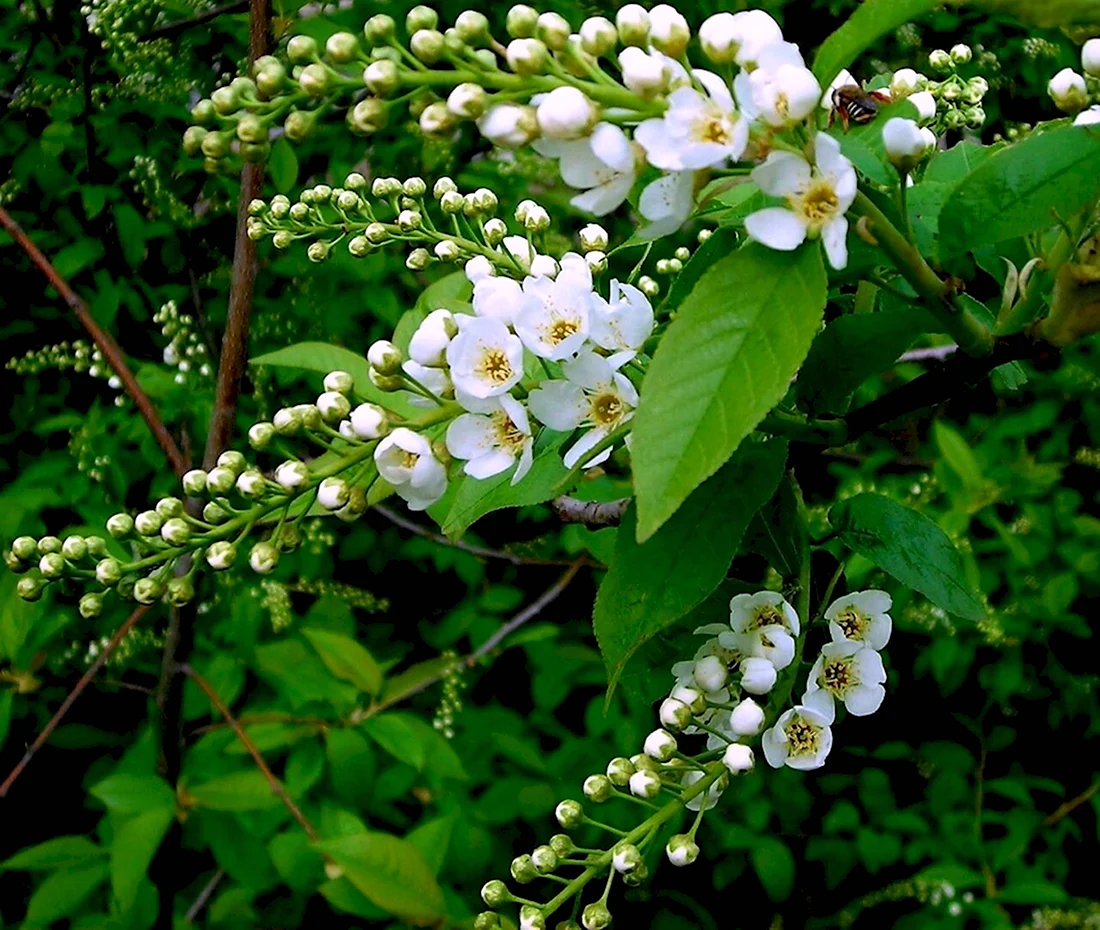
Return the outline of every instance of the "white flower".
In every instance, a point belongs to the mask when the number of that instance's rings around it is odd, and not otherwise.
[[[904,99],[917,91],[922,81],[922,77],[912,68],[902,68],[893,73],[890,85],[890,95],[895,100]]]
[[[599,112],[596,106],[583,92],[572,86],[561,86],[541,97],[536,110],[539,129],[546,138],[565,140],[577,139],[587,135],[592,129],[597,121]]]
[[[1087,126],[1100,124],[1100,105],[1095,105],[1083,111],[1076,116],[1073,125],[1078,126]]]
[[[566,379],[546,381],[530,393],[529,408],[539,420],[554,430],[569,431],[581,426],[591,427],[564,456],[565,465],[571,468],[580,461],[586,469],[600,464],[610,456],[611,448],[605,449],[590,460],[586,460],[587,454],[618,427],[632,418],[638,399],[638,394],[632,383],[612,367],[608,360],[587,351],[562,366]]]
[[[621,128],[611,123],[598,123],[588,138],[573,141],[539,140],[533,146],[542,156],[559,160],[559,170],[566,185],[583,191],[571,199],[572,205],[598,216],[603,216],[617,209],[626,199],[636,177],[636,147]]]
[[[679,229],[690,215],[694,207],[694,193],[695,171],[677,171],[666,174],[650,183],[642,190],[639,200],[639,211],[650,223],[638,231],[638,237],[645,239],[653,239],[670,234]]]
[[[1056,74],[1048,83],[1048,93],[1057,107],[1067,113],[1074,114],[1086,107],[1088,102],[1088,92],[1086,83],[1083,77],[1070,68],[1065,68]]]
[[[407,502],[411,510],[424,510],[436,503],[445,494],[447,483],[446,469],[433,454],[430,442],[424,436],[400,426],[383,439],[375,450],[374,457],[380,476],[395,488],[396,492]]]
[[[754,701],[750,698],[746,698],[737,704],[730,713],[730,730],[738,736],[753,736],[758,733],[763,724],[765,717],[763,709]]]
[[[464,266],[464,271],[468,280],[476,285],[476,283],[485,278],[492,277],[495,273],[495,268],[491,260],[487,257],[483,255],[477,255],[468,260]]]
[[[505,471],[519,460],[511,484],[517,484],[530,470],[533,459],[533,440],[528,416],[521,403],[508,393],[492,399],[496,409],[489,413],[463,413],[450,423],[446,435],[446,446],[452,456],[466,461],[464,472],[475,478],[484,479]]]
[[[610,285],[610,299],[606,302],[601,299],[595,301],[590,313],[590,337],[598,346],[613,352],[629,352],[633,355],[639,351],[652,333],[655,323],[654,313],[650,302],[640,290],[632,285],[622,284],[613,279]]]
[[[786,198],[788,206],[766,208],[749,215],[744,222],[750,236],[768,247],[784,251],[794,250],[808,237],[821,237],[831,265],[839,270],[846,266],[848,254],[846,241],[848,222],[844,215],[854,200],[857,190],[856,174],[852,165],[840,152],[840,142],[825,133],[818,133],[815,143],[815,167],[800,156],[787,152],[773,151],[763,164],[753,170],[752,178],[763,191],[773,196]]]
[[[358,439],[371,440],[382,438],[389,430],[389,418],[386,410],[378,405],[370,403],[364,403],[355,408],[352,412],[350,418],[350,426],[353,433]]]
[[[831,111],[835,109],[835,103],[834,94],[839,88],[854,85],[858,86],[858,83],[850,71],[846,69],[842,69],[828,86],[821,97],[821,107],[827,111]]]
[[[735,638],[734,643],[747,656],[768,659],[778,671],[790,664],[794,657],[795,641],[800,629],[799,617],[793,607],[777,592],[763,591],[752,595],[740,594],[732,598],[730,604],[730,622]]]
[[[749,80],[754,108],[759,115],[768,125],[778,128],[790,127],[802,121],[816,110],[823,93],[813,73],[802,65],[783,63],[773,70],[760,67],[750,75]]]
[[[438,397],[447,397],[453,394],[454,387],[449,372],[444,369],[424,366],[411,359],[404,362],[401,367],[405,374],[418,382],[432,394]],[[431,406],[434,402],[417,394],[413,396],[411,402],[418,406]]]
[[[446,348],[446,357],[456,389],[479,399],[503,395],[519,382],[523,375],[523,345],[501,320],[490,317],[471,317],[460,314],[456,321],[459,328],[458,333]]]
[[[588,338],[590,309],[594,302],[591,275],[582,258],[580,266],[574,265],[558,274],[556,278],[528,276],[522,284],[524,299],[515,318],[515,329],[524,346],[539,357],[554,360],[574,358]]]
[[[835,700],[842,700],[849,712],[856,716],[870,715],[880,707],[885,696],[884,682],[887,676],[879,653],[859,643],[847,641],[825,644],[808,676],[807,685],[802,704],[817,711],[831,724],[835,718]]]
[[[709,786],[707,790],[697,795],[684,805],[689,811],[711,810],[716,806],[721,795],[725,789],[722,777]],[[704,777],[704,772],[697,770],[693,770],[684,774],[681,783],[685,789],[695,784]]]
[[[797,770],[809,770],[821,767],[832,746],[832,731],[826,719],[817,711],[801,706],[796,706],[782,714],[776,724],[763,735],[762,746],[767,762],[775,769],[786,765]]]
[[[533,262],[537,256],[537,252],[526,237],[517,235],[504,236],[501,244],[510,257],[525,271],[530,271]]]
[[[698,858],[700,851],[698,846],[687,834],[677,834],[671,838],[666,847],[666,855],[671,864],[678,867],[683,867],[694,863]]]
[[[1096,77],[1100,77],[1100,38],[1093,38],[1086,41],[1082,48],[1081,54],[1082,68],[1089,75]]]
[[[631,46],[619,53],[618,60],[622,74],[623,84],[634,93],[644,97],[653,96],[663,91],[668,85],[670,78],[667,58],[657,51],[647,52],[640,48]]]
[[[783,39],[780,27],[770,15],[760,10],[747,10],[735,14],[718,13],[705,20],[699,30],[699,39],[705,54],[715,63],[727,64],[734,61],[743,68],[750,71],[756,67],[757,60],[762,49]]]
[[[457,332],[457,325],[452,312],[444,308],[440,308],[433,311],[423,320],[410,339],[408,350],[409,357],[420,365],[430,367],[441,367],[446,364],[445,355],[448,345]]]
[[[777,672],[774,664],[765,658],[757,657],[751,657],[743,660],[740,665],[742,689],[751,694],[761,695],[769,692],[774,686],[777,680]]]
[[[918,110],[918,122],[927,122],[935,118],[937,111],[937,103],[935,97],[928,91],[921,91],[910,95],[907,100]]]
[[[728,746],[722,758],[723,763],[730,772],[735,775],[750,771],[754,768],[754,753],[750,746],[734,743]]]
[[[280,464],[274,472],[275,481],[286,490],[295,491],[305,487],[309,482],[309,473],[308,468],[304,463],[297,461],[287,461]]]
[[[924,158],[928,151],[928,141],[921,128],[913,120],[895,117],[888,120],[883,127],[883,142],[887,159],[900,170],[908,172]]]
[[[723,688],[728,678],[728,667],[717,656],[709,655],[695,661],[693,671],[693,680],[704,693],[710,693],[715,692]]]
[[[749,123],[737,112],[731,92],[722,79],[710,72],[697,70],[692,73],[707,90],[706,95],[690,87],[679,88],[668,95],[668,107],[663,116],[643,121],[635,130],[635,140],[645,149],[649,163],[660,169],[674,171],[710,167],[722,164],[728,159],[739,160],[747,145],[749,137]]]
[[[886,592],[872,589],[851,593],[834,600],[825,611],[833,642],[849,641],[863,644],[874,650],[880,650],[888,644],[892,629],[892,620],[888,612],[892,605],[892,599]]]
[[[521,148],[531,143],[538,135],[539,127],[536,113],[533,107],[510,103],[500,103],[491,107],[477,121],[478,128],[485,137],[496,146],[504,148]]]
[[[921,127],[920,131],[926,147],[926,152],[930,152],[937,148],[938,142],[936,135],[929,127]]]
[[[512,325],[515,314],[524,299],[520,283],[508,277],[481,277],[474,284],[472,303],[476,316],[497,320],[507,325]]]

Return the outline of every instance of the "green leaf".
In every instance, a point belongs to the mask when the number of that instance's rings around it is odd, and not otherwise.
[[[317,848],[343,869],[345,875],[359,891],[378,907],[406,920],[430,922],[444,915],[445,909],[443,894],[429,867],[415,845],[398,837],[379,832],[364,832],[319,843]]]
[[[881,38],[921,15],[938,7],[943,0],[865,0],[853,14],[835,31],[828,37],[818,50],[811,68],[823,88],[828,86],[840,71],[851,66],[859,56]]]
[[[795,861],[788,847],[780,840],[773,837],[764,836],[750,849],[749,857],[754,870],[770,899],[775,902],[785,901],[793,890],[795,874]]]
[[[1097,5],[1097,0],[950,0],[955,4],[978,8],[985,11],[1009,16],[1021,22],[1043,28],[1052,28],[1076,26],[1095,26],[1100,20],[1100,10]]]
[[[936,420],[933,426],[933,436],[937,446],[945,462],[962,480],[968,491],[974,492],[981,491],[986,484],[982,467],[969,444],[958,431],[941,420]]]
[[[335,678],[313,649],[297,638],[257,646],[255,652],[257,673],[268,681],[285,696],[295,709],[302,707],[312,702],[325,702],[341,707],[351,707],[359,695],[355,688]]]
[[[842,542],[868,559],[903,584],[923,594],[939,607],[964,619],[976,622],[984,618],[986,611],[979,597],[965,582],[965,570],[961,556],[945,533],[927,517],[882,495],[863,493],[840,502],[832,508],[830,519]]]
[[[1055,214],[1067,220],[1100,195],[1100,134],[1091,133],[1084,127],[1068,126],[1034,134],[1016,144],[1003,148],[984,161],[953,190],[939,217],[939,255],[945,259],[991,244],[1026,235],[1055,225]]]
[[[794,482],[789,477],[781,481],[777,492],[754,516],[749,526],[743,548],[761,555],[767,560],[770,566],[784,578],[789,579],[797,577],[806,551],[807,535]]]
[[[964,141],[958,143],[949,150],[934,155],[919,183],[909,190],[907,195],[909,211],[919,237],[923,227],[931,237],[938,236],[940,214],[951,193],[960,182],[1003,146],[986,146]]]
[[[353,376],[356,394],[375,400],[383,395],[369,381],[369,364],[365,356],[346,348],[321,342],[301,342],[250,359],[250,364],[299,369],[316,372],[322,375],[334,370],[344,370]]]
[[[761,419],[782,398],[819,328],[826,299],[826,278],[817,242],[790,253],[774,251],[754,242],[716,262],[703,275],[677,312],[647,372],[633,429],[632,453],[637,504],[637,530],[639,542],[651,537],[699,485],[718,470]]]
[[[443,533],[452,538],[459,536],[470,526],[484,515],[503,508],[523,506],[544,502],[561,493],[559,485],[569,472],[563,463],[560,448],[569,434],[543,429],[535,444],[532,468],[520,483],[511,486],[511,471],[483,480],[465,476],[459,485],[449,510],[441,523]]]
[[[23,927],[44,927],[75,912],[108,878],[108,865],[106,861],[81,868],[60,870],[52,874],[39,885],[30,899]]]
[[[409,721],[403,715],[395,713],[387,713],[364,720],[363,731],[383,749],[395,758],[419,770],[423,769],[425,757],[424,748],[418,732],[409,725]]]
[[[270,809],[277,806],[281,803],[273,792],[270,784],[259,770],[252,768],[217,777],[200,785],[188,786],[187,790],[198,806],[224,811],[241,811]]]
[[[92,842],[84,836],[73,835],[56,837],[39,844],[24,849],[0,864],[0,869],[35,871],[76,868],[93,862],[106,854],[106,850]]]
[[[162,779],[154,775],[138,775],[126,773],[116,773],[101,781],[90,789],[90,793],[99,800],[113,813],[140,813],[155,809],[160,810],[174,807],[175,796],[170,786]]]
[[[133,907],[140,883],[145,876],[152,860],[174,818],[174,807],[150,810],[129,819],[116,829],[110,848],[110,862],[111,880],[114,897],[120,909],[125,912]]]
[[[267,164],[267,168],[275,188],[278,193],[286,194],[293,188],[297,180],[299,169],[298,159],[293,147],[285,137],[281,137],[272,144],[271,151]]]
[[[359,643],[350,637],[327,630],[307,628],[302,630],[303,635],[309,640],[322,660],[332,673],[342,680],[349,681],[366,694],[373,695],[378,693],[382,685],[383,671],[370,653]]]
[[[920,334],[939,329],[933,318],[925,311],[914,308],[900,308],[876,313],[841,316],[830,323],[816,336],[798,376],[797,389],[800,406],[813,415],[846,413],[854,392],[865,380],[889,368]]]
[[[639,647],[701,603],[722,581],[736,552],[743,533],[754,513],[772,496],[782,475],[788,449],[784,441],[744,444],[718,472],[693,493],[672,518],[644,543],[637,542],[634,530],[634,506],[628,509],[617,537],[613,559],[598,592],[593,615],[595,635],[608,668],[608,695],[609,699],[629,659]]]
[[[146,241],[145,222],[141,215],[129,204],[121,203],[114,208],[115,224],[123,254],[130,266],[136,269],[141,265],[144,259]]]
[[[422,822],[406,836],[406,840],[418,849],[434,876],[438,876],[444,864],[458,814],[453,813],[449,815]]]

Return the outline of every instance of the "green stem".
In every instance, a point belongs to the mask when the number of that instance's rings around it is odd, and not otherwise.
[[[995,331],[997,335],[1009,335],[1020,331],[1033,322],[1038,315],[1049,287],[1053,285],[1062,266],[1073,257],[1077,246],[1078,238],[1071,230],[1063,228],[1054,244],[1045,257],[1041,271],[1037,269],[1028,281],[1025,294],[1019,301],[997,320]],[[1082,216],[1079,228],[1084,225],[1086,215]]]
[[[993,335],[985,325],[958,301],[949,285],[941,279],[906,238],[861,190],[856,196],[851,209],[853,215],[865,217],[869,221],[872,232],[885,252],[890,256],[898,270],[922,299],[925,305],[937,318],[964,351],[971,355],[989,355],[993,346]]]
[[[805,418],[774,410],[759,423],[758,428],[763,431],[797,440],[830,446],[844,445],[847,440],[847,428],[845,423],[838,419],[821,419]]]

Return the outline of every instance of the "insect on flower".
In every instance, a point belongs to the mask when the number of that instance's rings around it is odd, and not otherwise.
[[[871,122],[877,115],[880,106],[890,103],[892,99],[886,90],[866,91],[859,85],[853,83],[837,87],[833,92],[833,109],[830,113],[829,124],[831,126],[836,115],[840,117],[844,130],[848,131],[851,123],[864,124]]]

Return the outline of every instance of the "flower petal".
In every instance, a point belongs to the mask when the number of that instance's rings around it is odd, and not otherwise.
[[[764,163],[753,169],[750,177],[764,193],[777,197],[786,197],[802,190],[808,185],[811,179],[811,167],[807,161],[794,153],[773,150],[768,156]]]
[[[774,207],[760,210],[745,218],[745,228],[750,237],[771,248],[782,251],[793,251],[805,241],[807,233],[805,226],[798,215],[786,208]]]
[[[465,473],[477,479],[485,479],[496,475],[508,469],[515,461],[514,455],[507,449],[500,448],[484,454],[467,462],[464,468]]]
[[[885,695],[885,688],[880,684],[873,685],[862,685],[852,688],[845,694],[844,703],[849,712],[856,716],[865,716],[876,712],[883,702]]]
[[[848,251],[846,241],[849,223],[845,217],[841,216],[833,219],[822,228],[822,241],[830,263],[834,269],[841,270],[846,267],[848,260]]]
[[[611,123],[601,122],[594,129],[589,139],[591,151],[599,160],[619,173],[634,173],[634,151],[630,141],[625,132],[619,127]]]
[[[492,421],[488,416],[465,413],[455,418],[448,427],[446,434],[446,444],[448,452],[456,459],[471,460],[490,452],[496,444],[495,430]]]
[[[529,410],[540,422],[557,431],[572,431],[585,419],[588,407],[583,391],[579,385],[563,380],[549,380],[541,383],[539,387],[531,391],[528,400]]]

